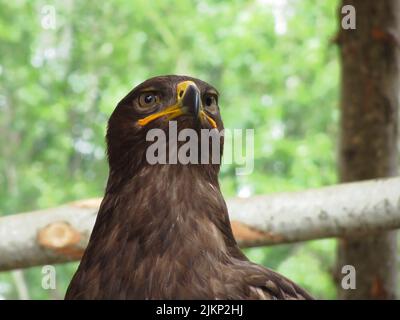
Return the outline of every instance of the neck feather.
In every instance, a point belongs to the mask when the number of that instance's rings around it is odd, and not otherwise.
[[[100,214],[109,211],[105,208],[113,208],[113,212],[109,214],[113,224],[123,223],[124,234],[131,239],[140,243],[142,253],[158,251],[175,250],[184,247],[197,246],[199,250],[222,251],[236,246],[231,229],[226,205],[220,190],[215,169],[205,170],[197,165],[181,165],[166,165],[144,166],[130,179],[120,177],[119,187],[117,192],[109,185],[114,183],[109,181],[108,190]],[[112,172],[109,180],[112,180]]]
[[[187,166],[171,165],[160,166],[142,169],[124,183],[117,192],[107,191],[103,200],[89,244],[79,267],[84,270],[87,277],[107,277],[107,282],[102,284],[101,290],[110,294],[114,292],[121,298],[145,299],[150,298],[174,298],[187,296],[185,283],[194,283],[203,277],[206,272],[222,278],[223,266],[229,264],[234,259],[246,260],[238,248],[232,234],[226,206],[218,185],[217,177],[203,174],[201,170]],[[193,298],[206,297],[207,287],[200,287]],[[183,284],[176,279],[187,279]],[[107,270],[114,270],[111,275]],[[213,290],[210,286],[209,293]]]

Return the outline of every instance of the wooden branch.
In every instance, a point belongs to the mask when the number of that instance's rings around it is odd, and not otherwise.
[[[241,239],[244,246],[260,246],[270,244],[285,243],[332,237],[355,237],[375,233],[387,230],[400,228],[400,177],[385,179],[378,179],[361,182],[349,183],[298,192],[284,193],[265,196],[256,196],[246,199],[235,198],[228,201],[228,206],[231,220],[243,222],[249,227],[255,228],[264,235],[251,239],[247,237]]]
[[[267,245],[330,237],[352,237],[379,232],[385,230],[400,228],[400,178],[383,179],[344,184],[305,191],[240,198],[229,199],[227,203],[235,236],[241,246],[246,247]],[[68,204],[60,207],[7,216],[0,218],[0,270],[6,270],[78,260],[86,247],[95,219],[101,199],[89,199]]]

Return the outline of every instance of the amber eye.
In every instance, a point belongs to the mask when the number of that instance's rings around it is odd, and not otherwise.
[[[157,94],[153,92],[144,92],[146,93],[142,93],[139,97],[139,104],[141,108],[148,108],[153,106],[157,103],[159,102],[159,98]]]
[[[206,106],[211,106],[213,103],[215,99],[213,97],[209,96],[205,98],[207,99],[206,100],[205,102]]]
[[[209,94],[204,97],[204,105],[207,110],[211,112],[216,112],[218,108],[217,96],[216,98],[216,96],[212,94]]]

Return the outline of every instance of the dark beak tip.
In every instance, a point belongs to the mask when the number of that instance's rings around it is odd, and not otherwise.
[[[197,87],[193,85],[189,85],[185,91],[182,101],[183,106],[188,108],[188,112],[192,114],[197,118],[199,116],[200,106],[200,93]]]

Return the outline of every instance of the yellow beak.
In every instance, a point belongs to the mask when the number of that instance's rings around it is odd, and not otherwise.
[[[213,128],[217,128],[216,122],[209,116],[203,111],[201,100],[200,91],[197,86],[193,81],[184,81],[177,84],[176,92],[177,102],[161,111],[150,115],[137,121],[140,126],[144,126],[156,119],[157,119],[163,116],[168,116],[167,119],[168,121],[173,119],[181,115],[186,114],[192,114],[196,119],[199,118],[207,120]]]

